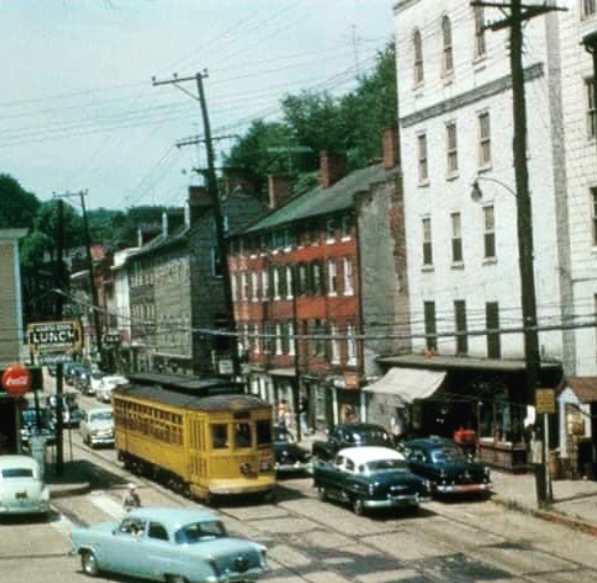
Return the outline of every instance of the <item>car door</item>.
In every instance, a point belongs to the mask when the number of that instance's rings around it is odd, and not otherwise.
[[[149,577],[150,572],[149,559],[146,549],[146,521],[135,517],[128,517],[123,520],[119,527],[105,545],[105,563],[104,568],[123,574],[144,578]]]
[[[149,569],[149,573],[146,577],[157,580],[164,580],[164,574],[183,574],[183,566],[180,558],[181,554],[177,550],[170,538],[167,530],[162,523],[154,521],[149,521],[145,546]]]
[[[427,456],[423,448],[416,446],[409,446],[406,453],[410,469],[416,474],[424,477],[428,477],[429,471]]]

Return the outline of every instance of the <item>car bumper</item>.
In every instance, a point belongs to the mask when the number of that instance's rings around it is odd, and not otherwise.
[[[271,490],[275,487],[275,478],[273,474],[264,474],[257,477],[244,479],[215,480],[211,481],[208,488],[210,493],[214,495],[227,495],[244,494],[265,493]]]
[[[93,445],[113,445],[115,442],[115,437],[113,436],[109,437],[91,436],[90,439],[90,443]]]
[[[435,486],[435,491],[442,494],[459,494],[476,493],[491,492],[493,489],[493,483],[482,483],[480,484],[440,484]]]
[[[367,499],[363,501],[364,508],[375,509],[390,508],[403,507],[416,506],[424,502],[428,501],[428,499],[417,494],[411,495],[396,496],[380,500]]]
[[[296,462],[294,463],[275,463],[274,468],[277,473],[286,473],[307,472],[311,471],[311,462]]]
[[[262,575],[265,570],[263,567],[259,567],[250,569],[242,573],[226,573],[216,576],[209,577],[205,580],[211,583],[239,583],[247,581],[255,581]]]
[[[32,502],[4,505],[0,505],[0,515],[4,516],[7,515],[18,515],[41,514],[47,514],[50,510],[50,501],[41,501],[39,502]]]

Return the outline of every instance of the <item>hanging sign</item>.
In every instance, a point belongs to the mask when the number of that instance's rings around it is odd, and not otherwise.
[[[535,395],[536,403],[536,414],[554,414],[556,411],[556,406],[555,389],[536,389]]]
[[[13,397],[20,397],[26,394],[31,389],[33,380],[31,372],[28,369],[21,365],[17,364],[9,367],[3,374],[1,381],[6,393]]]

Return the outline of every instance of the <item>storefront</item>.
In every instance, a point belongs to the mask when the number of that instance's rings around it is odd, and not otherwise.
[[[525,428],[531,421],[527,416],[527,406],[533,404],[534,395],[527,395],[525,379],[525,362],[521,360],[505,360],[442,356],[407,355],[379,359],[386,370],[394,370],[392,378],[396,387],[395,394],[399,394],[408,407],[406,434],[420,436],[435,435],[452,438],[463,429],[473,431],[476,439],[478,458],[494,466],[510,471],[521,471],[527,469],[528,444],[525,440]],[[561,365],[557,363],[542,363],[540,373],[541,387],[556,387],[562,378]],[[429,372],[429,378],[423,377],[417,381],[413,370]],[[440,383],[435,385],[433,379]]]

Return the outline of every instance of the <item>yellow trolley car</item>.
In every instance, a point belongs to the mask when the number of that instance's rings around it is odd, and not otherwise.
[[[174,489],[209,502],[216,496],[260,493],[271,497],[275,486],[274,453],[272,439],[272,407],[256,396],[240,393],[238,384],[218,380],[198,380],[170,375],[145,374],[131,376],[131,384],[118,387],[113,392],[116,449],[120,460],[128,467],[167,484]]]

